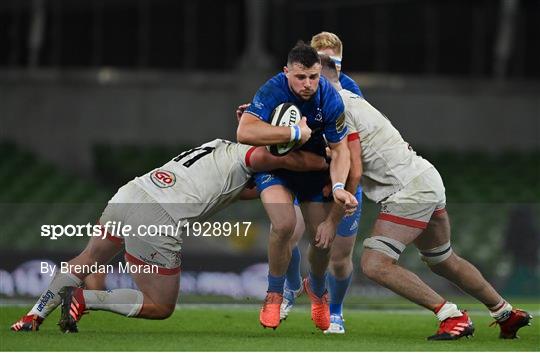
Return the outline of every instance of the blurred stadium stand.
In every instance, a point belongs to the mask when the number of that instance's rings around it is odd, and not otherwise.
[[[344,70],[356,79],[368,100],[385,113],[419,153],[433,162],[444,178],[453,226],[455,248],[478,266],[495,284],[513,295],[539,295],[540,143],[540,2],[536,0],[332,0],[222,0],[0,0],[0,113],[0,270],[15,271],[20,261],[35,259],[42,252],[56,262],[84,247],[86,238],[51,241],[39,238],[39,224],[93,224],[118,186],[177,155],[181,150],[215,138],[235,139],[234,107],[251,99],[258,86],[283,66],[287,52],[299,38],[307,41],[321,29],[336,32],[344,42]],[[225,216],[254,219],[258,225],[248,239],[211,241],[186,239],[184,265],[189,274],[183,287],[196,290],[197,272],[222,270],[236,273],[235,282],[249,266],[265,261],[267,222],[258,202],[249,207],[235,205]],[[365,237],[376,214],[376,206],[367,201],[359,235]],[[400,259],[406,266],[427,275],[413,248]],[[363,289],[369,282],[358,273],[356,286]],[[253,267],[247,273],[264,273],[264,269]],[[427,279],[443,287],[433,276]],[[355,251],[355,265],[361,249]]]
[[[427,75],[456,75],[468,77],[491,77],[500,58],[493,58],[498,51],[508,26],[512,42],[507,66],[509,77],[540,78],[540,49],[537,44],[540,31],[537,24],[540,13],[540,4],[535,0],[477,0],[473,1],[417,0],[337,0],[330,2],[323,0],[303,0],[290,2],[283,0],[225,0],[221,1],[163,0],[5,0],[0,3],[1,36],[0,65],[10,67],[95,67],[108,66],[145,69],[208,70],[229,70],[235,68],[246,48],[252,45],[248,40],[253,30],[260,31],[260,47],[270,53],[279,62],[298,38],[308,39],[323,28],[340,34],[345,44],[345,67],[350,71],[403,73]],[[249,21],[254,18],[262,22],[260,26]]]

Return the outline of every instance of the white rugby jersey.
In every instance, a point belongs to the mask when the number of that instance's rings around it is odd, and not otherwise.
[[[246,164],[246,155],[251,146],[231,142],[226,140],[217,139],[182,153],[164,165],[140,177],[136,177],[133,181],[160,204],[176,222],[183,220],[195,220],[200,221],[209,217],[234,201],[239,195],[250,178],[252,173]]]
[[[417,176],[433,166],[430,162],[417,155],[403,139],[398,131],[385,116],[372,106],[363,98],[347,90],[340,90],[339,92],[343,100],[345,108],[346,123],[350,133],[359,132],[362,151],[361,155],[363,168],[361,183],[366,196],[376,202],[380,201],[401,189]]]

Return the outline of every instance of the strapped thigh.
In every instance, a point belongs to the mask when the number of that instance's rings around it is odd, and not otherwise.
[[[394,239],[388,237],[382,236],[373,236],[364,240],[363,244],[365,248],[371,249],[382,253],[396,260],[398,260],[403,250],[405,249],[406,245]]]
[[[449,258],[453,251],[451,245],[450,241],[446,242],[446,243],[431,249],[424,250],[420,250],[421,259],[428,265],[435,265],[444,261]]]

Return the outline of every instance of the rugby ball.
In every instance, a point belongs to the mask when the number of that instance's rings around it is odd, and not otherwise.
[[[291,126],[299,124],[301,119],[301,113],[298,107],[291,103],[282,103],[276,107],[273,111],[271,115],[271,119],[270,124],[274,126]],[[297,142],[293,141],[286,143],[267,146],[267,148],[273,155],[278,156],[282,156],[288,153],[296,146]]]

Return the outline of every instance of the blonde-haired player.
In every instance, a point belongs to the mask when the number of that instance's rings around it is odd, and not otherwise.
[[[317,50],[319,54],[324,54],[329,56],[335,64],[339,75],[339,82],[343,88],[356,94],[362,97],[364,97],[359,87],[354,80],[341,71],[343,55],[343,44],[339,37],[334,33],[323,31],[313,36],[311,40],[310,45]]]

